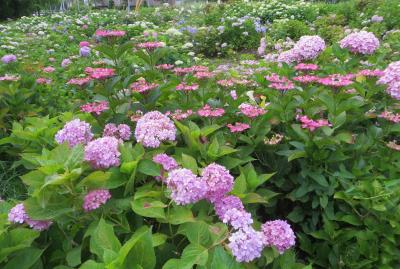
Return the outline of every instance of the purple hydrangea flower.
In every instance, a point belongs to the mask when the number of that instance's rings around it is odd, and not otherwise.
[[[88,193],[84,198],[83,209],[87,212],[94,210],[98,208],[102,205],[106,203],[111,197],[109,190],[103,189],[99,189],[97,190],[93,190]]]
[[[115,124],[111,123],[107,124],[106,124],[104,129],[103,132],[103,136],[112,136],[125,141],[129,140],[131,136],[131,131],[129,126],[125,124],[119,124],[117,127]]]
[[[27,213],[25,211],[24,205],[21,203],[20,203],[16,205],[9,211],[8,216],[8,220],[12,223],[19,223],[21,224],[25,222],[28,217]]]
[[[175,159],[171,157],[164,153],[160,154],[158,154],[153,157],[153,161],[161,165],[165,171],[169,171],[174,169],[178,167],[178,165]]]
[[[33,229],[38,231],[42,231],[46,230],[51,226],[53,222],[52,221],[42,220],[33,220],[29,218],[27,220],[26,218],[26,223]]]
[[[235,232],[230,235],[229,240],[230,243],[228,245],[231,250],[233,255],[238,262],[249,262],[261,256],[262,250],[263,250],[262,233],[254,230],[252,227],[248,226]]]
[[[361,32],[352,33],[350,34],[340,41],[340,47],[342,48],[346,48],[352,52],[352,53],[365,54],[372,54],[376,51],[375,50],[379,48],[380,44],[379,40],[377,39],[373,33],[365,31],[359,31]]]
[[[224,215],[222,221],[227,224],[231,225],[234,229],[241,229],[246,227],[252,224],[253,220],[251,214],[245,211],[246,210],[241,210],[234,208],[230,208],[232,209],[227,210]]]
[[[17,57],[16,56],[12,54],[7,54],[9,55],[4,55],[1,59],[1,60],[4,64],[8,64],[12,62],[16,62],[17,61]]]
[[[281,254],[288,249],[295,245],[295,236],[293,231],[290,226],[286,221],[282,220],[276,220],[274,221],[269,221],[263,224],[261,228],[263,235],[263,242],[265,246],[272,246],[276,247]]]
[[[229,195],[215,201],[214,204],[214,208],[216,213],[219,218],[219,219],[223,220],[225,213],[229,210],[234,208],[240,210],[244,210],[244,207],[241,201],[238,197],[231,195]]]
[[[86,57],[90,56],[91,52],[91,49],[90,48],[85,46],[86,47],[81,47],[80,50],[80,56],[82,57]]]
[[[162,141],[170,140],[174,141],[176,137],[176,128],[173,122],[166,116],[158,111],[152,111],[145,114],[138,120],[137,125],[135,131],[135,136],[137,141],[142,144],[146,147],[155,148],[159,147]]]
[[[61,67],[65,68],[66,67],[68,66],[73,62],[69,59],[68,58],[64,59],[61,63]]]
[[[378,23],[383,21],[385,19],[381,16],[377,15],[373,15],[371,18],[371,22],[375,22]]]
[[[85,160],[91,164],[93,168],[101,169],[105,169],[114,166],[118,166],[120,163],[119,156],[121,155],[118,149],[119,144],[119,140],[114,137],[102,137],[104,138],[99,138],[88,143],[85,148]]]
[[[233,187],[233,176],[231,176],[228,170],[224,167],[215,163],[213,163],[204,168],[201,175],[207,185],[207,191],[206,198],[212,202],[225,196],[225,194],[231,191]]]
[[[67,142],[69,146],[69,147],[73,147],[78,144],[87,144],[93,137],[90,124],[85,122],[78,119],[76,119],[66,123],[63,128],[56,133],[55,138],[56,142],[60,144]]]
[[[394,98],[398,100],[400,100],[400,61],[396,61],[388,65],[388,66],[384,71],[384,75],[379,79],[377,83],[380,84],[384,84],[388,85],[387,92]]]
[[[296,44],[294,45],[293,49],[298,56],[301,60],[311,60],[316,58],[325,48],[325,41],[320,37],[316,35],[312,36],[302,36]]]
[[[166,180],[167,187],[171,190],[171,198],[175,203],[179,205],[183,205],[187,204],[194,203],[204,198],[206,192],[207,186],[203,179],[193,174],[191,170],[182,168],[170,171],[168,176]]]

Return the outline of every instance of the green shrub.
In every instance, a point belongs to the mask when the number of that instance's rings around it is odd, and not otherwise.
[[[296,40],[300,38],[300,37],[304,35],[308,35],[311,33],[310,29],[307,25],[307,24],[302,21],[296,20],[276,20],[271,26],[271,28],[268,34],[272,36],[275,39],[284,39],[287,37],[289,37]]]

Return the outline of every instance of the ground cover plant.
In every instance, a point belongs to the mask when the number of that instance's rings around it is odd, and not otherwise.
[[[0,264],[1,268],[84,268],[163,268],[275,268],[400,268],[399,170],[400,166],[399,113],[400,88],[399,23],[394,15],[400,8],[398,1],[348,1],[332,4],[272,0],[270,1],[169,7],[145,8],[138,13],[119,10],[85,10],[22,18],[0,24]]]

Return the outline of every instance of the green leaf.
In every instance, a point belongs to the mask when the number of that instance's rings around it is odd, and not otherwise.
[[[192,211],[188,208],[181,206],[176,206],[171,208],[168,217],[168,222],[174,225],[176,225],[188,222],[192,222],[195,220],[193,216]]]
[[[86,261],[83,265],[82,263],[82,266],[78,268],[82,269],[105,269],[105,267],[103,263],[98,263],[92,260],[90,260]]]
[[[153,247],[156,247],[164,244],[168,238],[168,236],[164,234],[160,233],[156,233],[152,235],[152,236]]]
[[[244,267],[239,263],[234,260],[233,257],[226,252],[223,247],[219,246],[216,246],[214,250],[212,257],[212,261],[211,264],[210,269],[243,269]]]
[[[235,179],[233,188],[232,193],[238,195],[245,193],[247,190],[247,184],[245,175],[242,173],[241,172],[240,176]]]
[[[29,198],[24,201],[25,210],[32,219],[41,220],[51,220],[56,218],[62,215],[73,211],[74,209],[69,205],[69,201],[64,199],[60,199],[56,202],[49,202],[45,204],[40,205],[35,198]]]
[[[306,157],[307,155],[307,153],[305,151],[295,150],[288,156],[288,162],[292,162],[290,161],[300,158]]]
[[[319,174],[315,172],[309,172],[308,175],[316,182],[320,185],[324,187],[329,187],[329,183],[328,182],[322,174]]]
[[[214,124],[210,125],[208,125],[202,128],[200,132],[202,136],[206,136],[205,137],[213,133],[219,129],[223,127],[222,126]]]
[[[39,249],[31,247],[31,248],[24,249],[15,253],[17,254],[11,259],[8,262],[4,267],[1,268],[6,269],[29,269],[38,261],[42,254],[44,250],[45,249]]]
[[[209,225],[206,223],[202,221],[198,221],[194,222],[190,222],[182,224],[180,226],[177,233],[185,235],[191,243],[201,245],[206,245],[210,243],[211,236],[210,234]]]
[[[102,188],[104,187],[107,181],[111,176],[111,174],[110,172],[98,171],[94,171],[83,179],[82,180],[78,185],[78,187],[82,187],[84,186],[90,188],[88,189]]]
[[[198,170],[198,167],[196,159],[189,155],[182,153],[182,166],[185,168],[190,169],[193,173],[197,174]]]
[[[208,257],[208,249],[200,245],[194,244],[189,244],[183,251],[181,258],[182,261],[189,264],[193,265],[195,264],[200,265],[204,265],[207,263]]]
[[[82,246],[80,246],[75,248],[74,248],[69,251],[68,252],[66,256],[66,260],[68,265],[72,267],[79,266],[77,265],[81,264],[81,250]]]
[[[292,124],[291,126],[292,128],[296,133],[298,135],[305,141],[308,141],[309,140],[309,136],[307,134],[301,127],[299,124]]]
[[[214,137],[214,138],[209,146],[208,145],[207,155],[212,158],[217,158],[218,156],[219,149],[219,145],[218,141],[216,137]]]
[[[121,245],[117,237],[115,236],[113,226],[105,222],[106,221],[102,218],[99,222],[97,227],[91,237],[90,242],[90,251],[95,254],[102,259],[106,250],[110,250],[116,252],[120,251]]]
[[[135,199],[135,200],[131,202],[132,210],[137,214],[145,217],[160,218],[164,219],[166,218],[164,210],[167,206],[168,205],[166,205],[160,201],[154,199],[148,198],[142,198],[140,199]]]
[[[84,160],[84,148],[82,144],[77,144],[79,145],[74,146],[71,151],[64,165],[67,169],[67,170],[71,170],[81,164]]]
[[[158,176],[161,174],[161,170],[160,165],[157,164],[150,160],[145,159],[140,161],[138,167],[138,171],[142,173],[143,174],[153,176]]]
[[[18,228],[10,230],[9,232],[2,234],[0,240],[0,263],[10,254],[16,251],[26,248],[30,247],[32,243],[40,234],[39,232],[31,229],[23,228]]]

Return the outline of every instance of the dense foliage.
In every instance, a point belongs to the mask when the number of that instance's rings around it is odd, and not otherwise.
[[[239,2],[228,5],[210,5],[187,8],[144,8],[139,14],[113,10],[93,11],[83,15],[70,13],[38,17],[27,17],[0,25],[0,196],[0,268],[119,268],[213,268],[348,268],[387,269],[400,267],[400,175],[399,114],[400,86],[400,22],[395,15],[400,6],[395,0],[360,0],[328,4],[270,0],[261,2]]]

